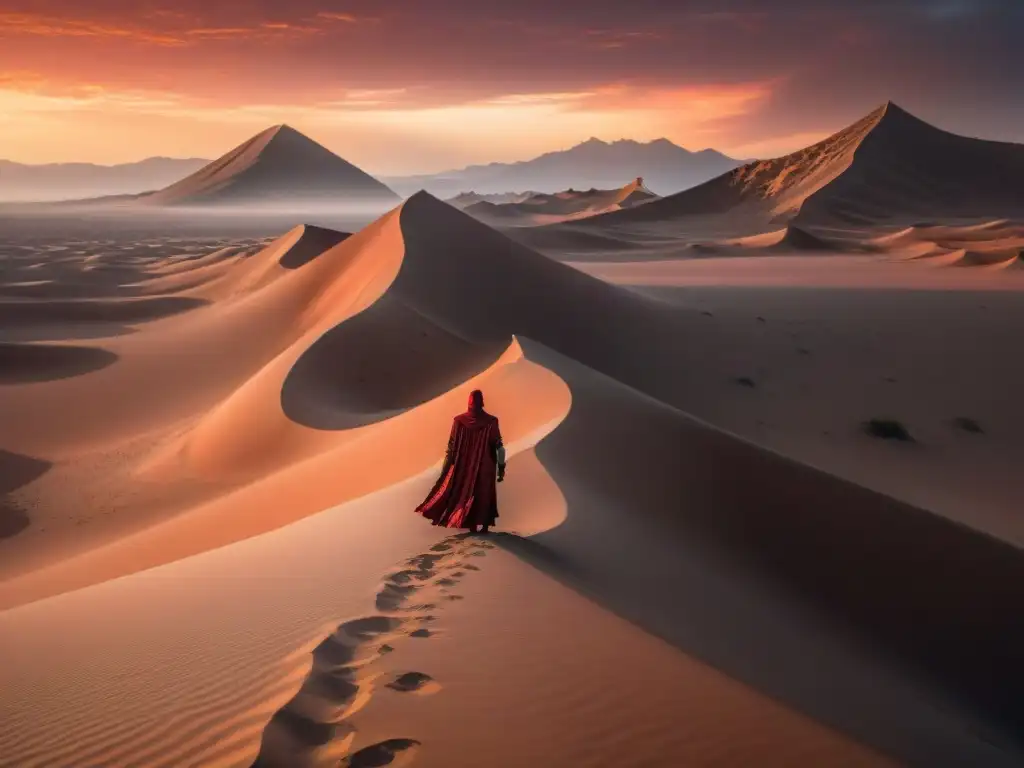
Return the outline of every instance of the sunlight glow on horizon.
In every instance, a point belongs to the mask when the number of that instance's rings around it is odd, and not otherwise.
[[[215,158],[273,124],[288,123],[374,175],[426,173],[483,163],[524,160],[590,139],[646,141],[664,137],[690,150],[713,148],[739,159],[778,157],[844,128],[889,99],[948,131],[1002,141],[1023,141],[1019,44],[1011,32],[1024,18],[1024,9],[1011,0],[961,4],[956,14],[938,14],[924,2],[865,5],[851,0],[780,0],[769,8],[755,0],[739,0],[724,11],[712,3],[594,0],[518,4],[514,10],[478,0],[384,3],[373,0],[210,3],[197,0],[101,0],[6,0],[0,3],[0,157],[30,163],[81,161],[111,164],[158,156]]]
[[[513,161],[568,147],[590,138],[647,140],[665,137],[694,151],[710,146],[727,152],[728,143],[711,141],[720,123],[748,114],[771,96],[772,83],[666,89],[614,84],[579,92],[514,93],[451,105],[421,106],[404,102],[406,88],[350,89],[332,100],[302,104],[262,104],[218,105],[196,101],[175,93],[111,90],[100,85],[86,85],[60,91],[41,80],[25,79],[21,84],[12,75],[0,80],[0,139],[7,159],[31,163],[80,161],[107,164],[137,161],[149,156],[216,157],[272,124],[288,123],[373,174],[394,175],[435,172],[478,162]]]

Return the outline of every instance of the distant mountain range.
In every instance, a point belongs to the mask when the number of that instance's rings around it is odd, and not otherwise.
[[[462,193],[475,192],[483,195],[527,191],[553,193],[568,189],[618,189],[638,176],[643,177],[648,188],[656,194],[667,195],[695,186],[739,166],[743,163],[709,148],[694,153],[662,138],[645,143],[628,140],[606,142],[593,138],[566,150],[547,153],[528,161],[479,165],[437,174],[384,178],[385,182],[400,195],[408,196],[422,189],[442,198],[452,198]]]
[[[308,179],[326,179],[341,168],[328,156],[346,164],[346,175],[353,179],[359,174],[388,190],[407,197],[422,189],[445,199],[471,192],[486,196],[525,193],[500,200],[507,203],[537,193],[554,193],[568,189],[618,189],[640,175],[653,193],[664,195],[690,188],[742,164],[710,148],[694,153],[663,139],[642,143],[627,139],[609,143],[593,138],[567,150],[547,153],[528,161],[472,166],[439,174],[384,178],[381,183],[289,126],[274,126],[218,159],[152,157],[138,162],[106,166],[88,163],[65,163],[30,165],[0,159],[0,202],[42,202],[133,195],[176,187],[158,198],[163,202],[180,195],[209,197],[216,185],[227,185],[214,195],[219,199],[234,195],[235,182],[226,183],[227,177],[243,167],[263,139],[268,140],[272,158],[279,156],[284,144],[294,144],[290,175],[309,175],[299,188],[309,192]],[[266,157],[247,172],[243,188],[259,185],[268,167]],[[199,173],[185,186],[186,177]],[[285,168],[272,171],[279,178]],[[224,164],[229,164],[232,170],[226,174]],[[364,193],[375,185],[362,186]]]
[[[932,126],[889,101],[851,126],[807,148],[779,158],[747,163],[699,186],[632,209],[612,211],[580,222],[581,226],[658,222],[728,213],[733,220],[741,213],[781,223],[793,221],[799,224],[841,226],[886,222],[909,224],[983,217],[1016,217],[1024,214],[1024,145],[983,140],[953,134]]]
[[[209,160],[194,158],[179,159],[163,157],[155,157],[136,162],[113,165],[100,165],[88,163],[60,163],[37,165],[23,164],[0,159],[0,202],[51,201],[133,194],[159,189],[173,183],[204,166]]]

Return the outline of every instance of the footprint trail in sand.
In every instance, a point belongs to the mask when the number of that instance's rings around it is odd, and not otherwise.
[[[408,738],[393,738],[354,750],[357,730],[351,718],[369,702],[378,684],[402,695],[431,695],[442,687],[427,673],[409,670],[392,676],[376,669],[376,661],[395,650],[395,644],[403,638],[432,638],[438,631],[427,627],[438,619],[433,613],[439,602],[463,599],[450,591],[468,572],[480,570],[467,559],[482,556],[496,545],[462,533],[444,540],[423,553],[411,558],[386,576],[374,602],[378,613],[345,621],[312,651],[312,668],[295,696],[273,715],[264,730],[254,768],[268,768],[331,765],[364,768],[409,765],[421,743]]]

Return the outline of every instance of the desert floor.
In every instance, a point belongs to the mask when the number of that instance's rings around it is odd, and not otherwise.
[[[504,235],[421,193],[378,220],[308,224],[21,217],[0,228],[0,766],[238,765],[609,766],[865,765],[1014,766],[1024,760],[1022,641],[1024,456],[1024,370],[1017,353],[1024,316],[1024,227],[1007,221],[810,233],[707,223],[696,236],[655,228],[601,234],[545,229]],[[497,531],[488,538],[433,528],[412,513],[434,480],[452,417],[477,387],[500,420],[510,458]],[[872,418],[900,422],[909,440],[880,439],[864,429]]]

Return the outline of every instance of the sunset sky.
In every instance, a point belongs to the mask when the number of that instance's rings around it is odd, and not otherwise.
[[[25,0],[0,0],[0,157],[23,162],[125,162],[154,155],[214,157],[271,124],[287,122],[368,171],[381,175],[433,171],[479,162],[524,159],[589,138],[648,140],[664,136],[692,150],[711,146],[737,157],[774,156],[801,147],[851,122],[889,98],[948,131],[1024,142],[1024,2],[1020,0],[554,0],[225,0]]]

